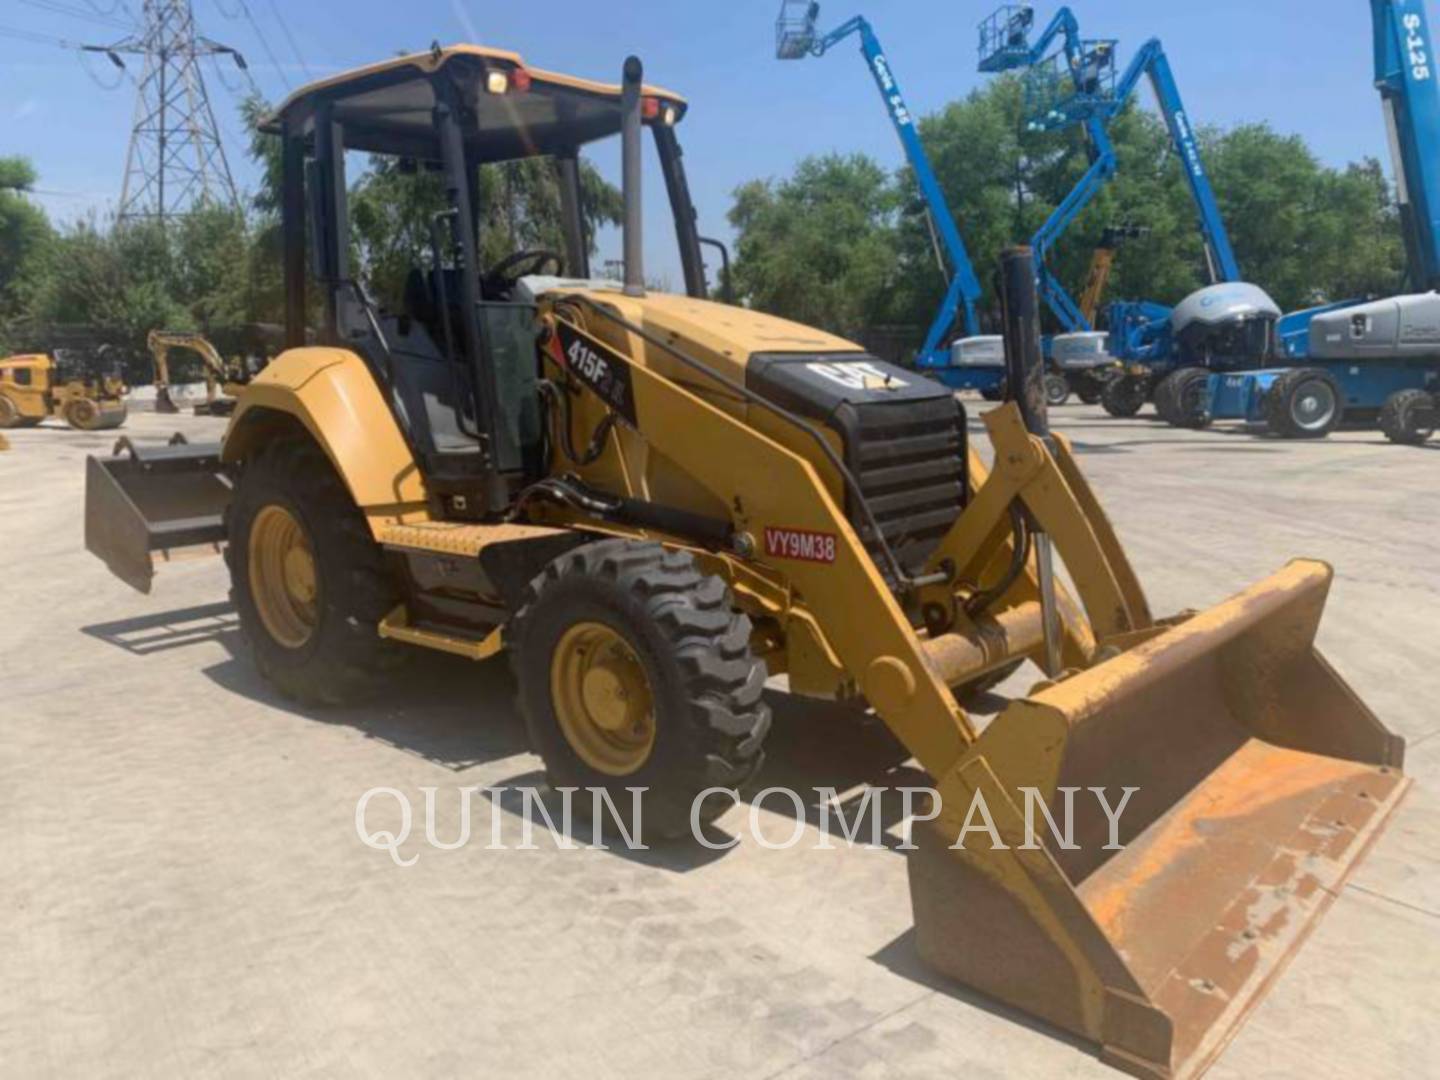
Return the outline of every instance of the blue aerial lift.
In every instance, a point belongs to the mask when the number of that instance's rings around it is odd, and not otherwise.
[[[975,389],[994,399],[1000,396],[1004,380],[1003,338],[996,335],[982,335],[977,307],[982,289],[958,227],[920,139],[915,122],[873,27],[864,17],[856,16],[825,34],[816,29],[821,5],[815,0],[783,0],[776,28],[776,56],[784,61],[821,56],[850,37],[858,37],[861,52],[881,94],[927,206],[933,237],[949,258],[940,262],[948,278],[948,288],[916,360],[917,368],[956,389]],[[958,319],[965,333],[959,341],[950,340]]]
[[[1114,39],[1084,39],[1072,9],[1062,8],[1032,45],[1033,7],[1013,4],[1003,6],[980,26],[980,69],[988,73],[1025,69],[1026,110],[1032,130],[1053,131],[1081,124],[1086,131],[1092,166],[1043,225],[1033,241],[1042,294],[1066,333],[1056,340],[1057,350],[1066,337],[1092,334],[1094,327],[1045,263],[1045,255],[1117,172],[1117,158],[1107,127],[1129,103],[1144,78],[1150,82],[1182,166],[1197,211],[1211,284],[1175,308],[1146,301],[1116,303],[1109,308],[1108,353],[1127,363],[1122,377],[1107,381],[1103,402],[1112,415],[1134,416],[1153,393],[1163,417],[1182,424],[1197,413],[1207,370],[1251,366],[1270,355],[1280,310],[1260,288],[1244,282],[1203,159],[1197,135],[1186,110],[1162,42],[1152,38],[1140,50],[1122,75],[1118,74]],[[1178,386],[1183,382],[1194,405],[1186,407]]]
[[[1284,334],[1287,356],[1297,363],[1289,367],[1212,377],[1209,381],[1208,419],[1245,419],[1286,437],[1323,437],[1344,421],[1375,417],[1386,436],[1396,443],[1423,444],[1440,425],[1440,213],[1440,95],[1436,58],[1423,0],[1371,0],[1376,84],[1382,98],[1394,165],[1412,294],[1365,303],[1347,303],[1295,314],[1295,332]]]

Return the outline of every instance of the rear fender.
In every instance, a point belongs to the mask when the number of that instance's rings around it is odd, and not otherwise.
[[[398,521],[425,509],[425,493],[421,474],[393,414],[363,359],[349,350],[323,347],[305,347],[284,352],[243,390],[223,444],[222,460],[226,465],[243,461],[287,426],[298,422],[326,453],[357,504],[374,525]]]

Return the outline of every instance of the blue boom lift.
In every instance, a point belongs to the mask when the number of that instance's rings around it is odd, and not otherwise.
[[[1294,315],[1296,331],[1284,335],[1289,356],[1305,365],[1210,378],[1208,417],[1265,423],[1273,432],[1289,437],[1323,437],[1347,418],[1354,422],[1377,415],[1380,427],[1394,443],[1425,443],[1440,424],[1440,224],[1440,95],[1435,54],[1423,0],[1371,0],[1376,78],[1384,108],[1395,170],[1412,294],[1359,304],[1349,303]]]
[[[826,34],[816,29],[821,5],[813,0],[783,0],[776,28],[776,56],[785,61],[820,56],[852,36],[858,37],[861,52],[881,94],[927,206],[932,234],[949,259],[939,259],[949,285],[915,363],[918,369],[954,388],[978,390],[993,400],[1001,396],[1004,379],[1003,339],[999,335],[982,336],[977,308],[982,291],[963,239],[920,139],[916,125],[874,29],[865,18],[856,16]],[[952,342],[952,332],[960,319],[965,336]]]
[[[1092,334],[1094,328],[1045,263],[1046,254],[1116,173],[1118,160],[1107,127],[1134,96],[1143,78],[1150,82],[1179,157],[1200,224],[1211,284],[1173,308],[1150,302],[1117,303],[1109,307],[1109,352],[1128,364],[1122,377],[1107,381],[1103,402],[1111,415],[1133,416],[1153,394],[1162,416],[1176,423],[1189,423],[1200,413],[1208,370],[1254,366],[1273,351],[1279,309],[1261,288],[1244,282],[1191,124],[1164,48],[1158,38],[1147,41],[1121,76],[1117,73],[1115,40],[1083,38],[1071,8],[1062,8],[1033,44],[1029,43],[1035,14],[1029,5],[1005,5],[980,25],[980,69],[988,73],[1025,69],[1026,109],[1032,129],[1051,131],[1082,124],[1087,134],[1092,166],[1038,232],[1033,242],[1042,294],[1066,333],[1055,340],[1054,350],[1062,352],[1069,338]]]

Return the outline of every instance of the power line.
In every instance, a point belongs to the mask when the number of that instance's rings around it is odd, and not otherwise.
[[[291,89],[292,85],[269,42],[266,36],[255,19],[248,3],[244,0],[238,0],[243,17],[249,22],[261,44],[266,55],[284,83],[287,89]]]
[[[305,60],[276,0],[269,0],[269,5],[288,43],[307,79],[313,81],[314,77]]]
[[[20,0],[23,4],[36,9],[79,19],[116,29],[127,31],[134,31],[135,23],[101,14],[92,8],[80,8],[53,0]]]
[[[79,49],[83,47],[79,44],[57,36],[8,27],[0,26],[0,36],[6,37],[34,44],[41,44],[52,45],[67,49]]]

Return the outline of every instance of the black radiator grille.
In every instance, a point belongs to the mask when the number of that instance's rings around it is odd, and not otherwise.
[[[848,463],[884,535],[907,571],[917,571],[953,525],[964,504],[966,485],[964,412],[955,400],[948,395],[927,401],[853,406],[855,422],[847,449]],[[874,533],[856,505],[849,506],[849,517],[872,555],[879,555]]]

